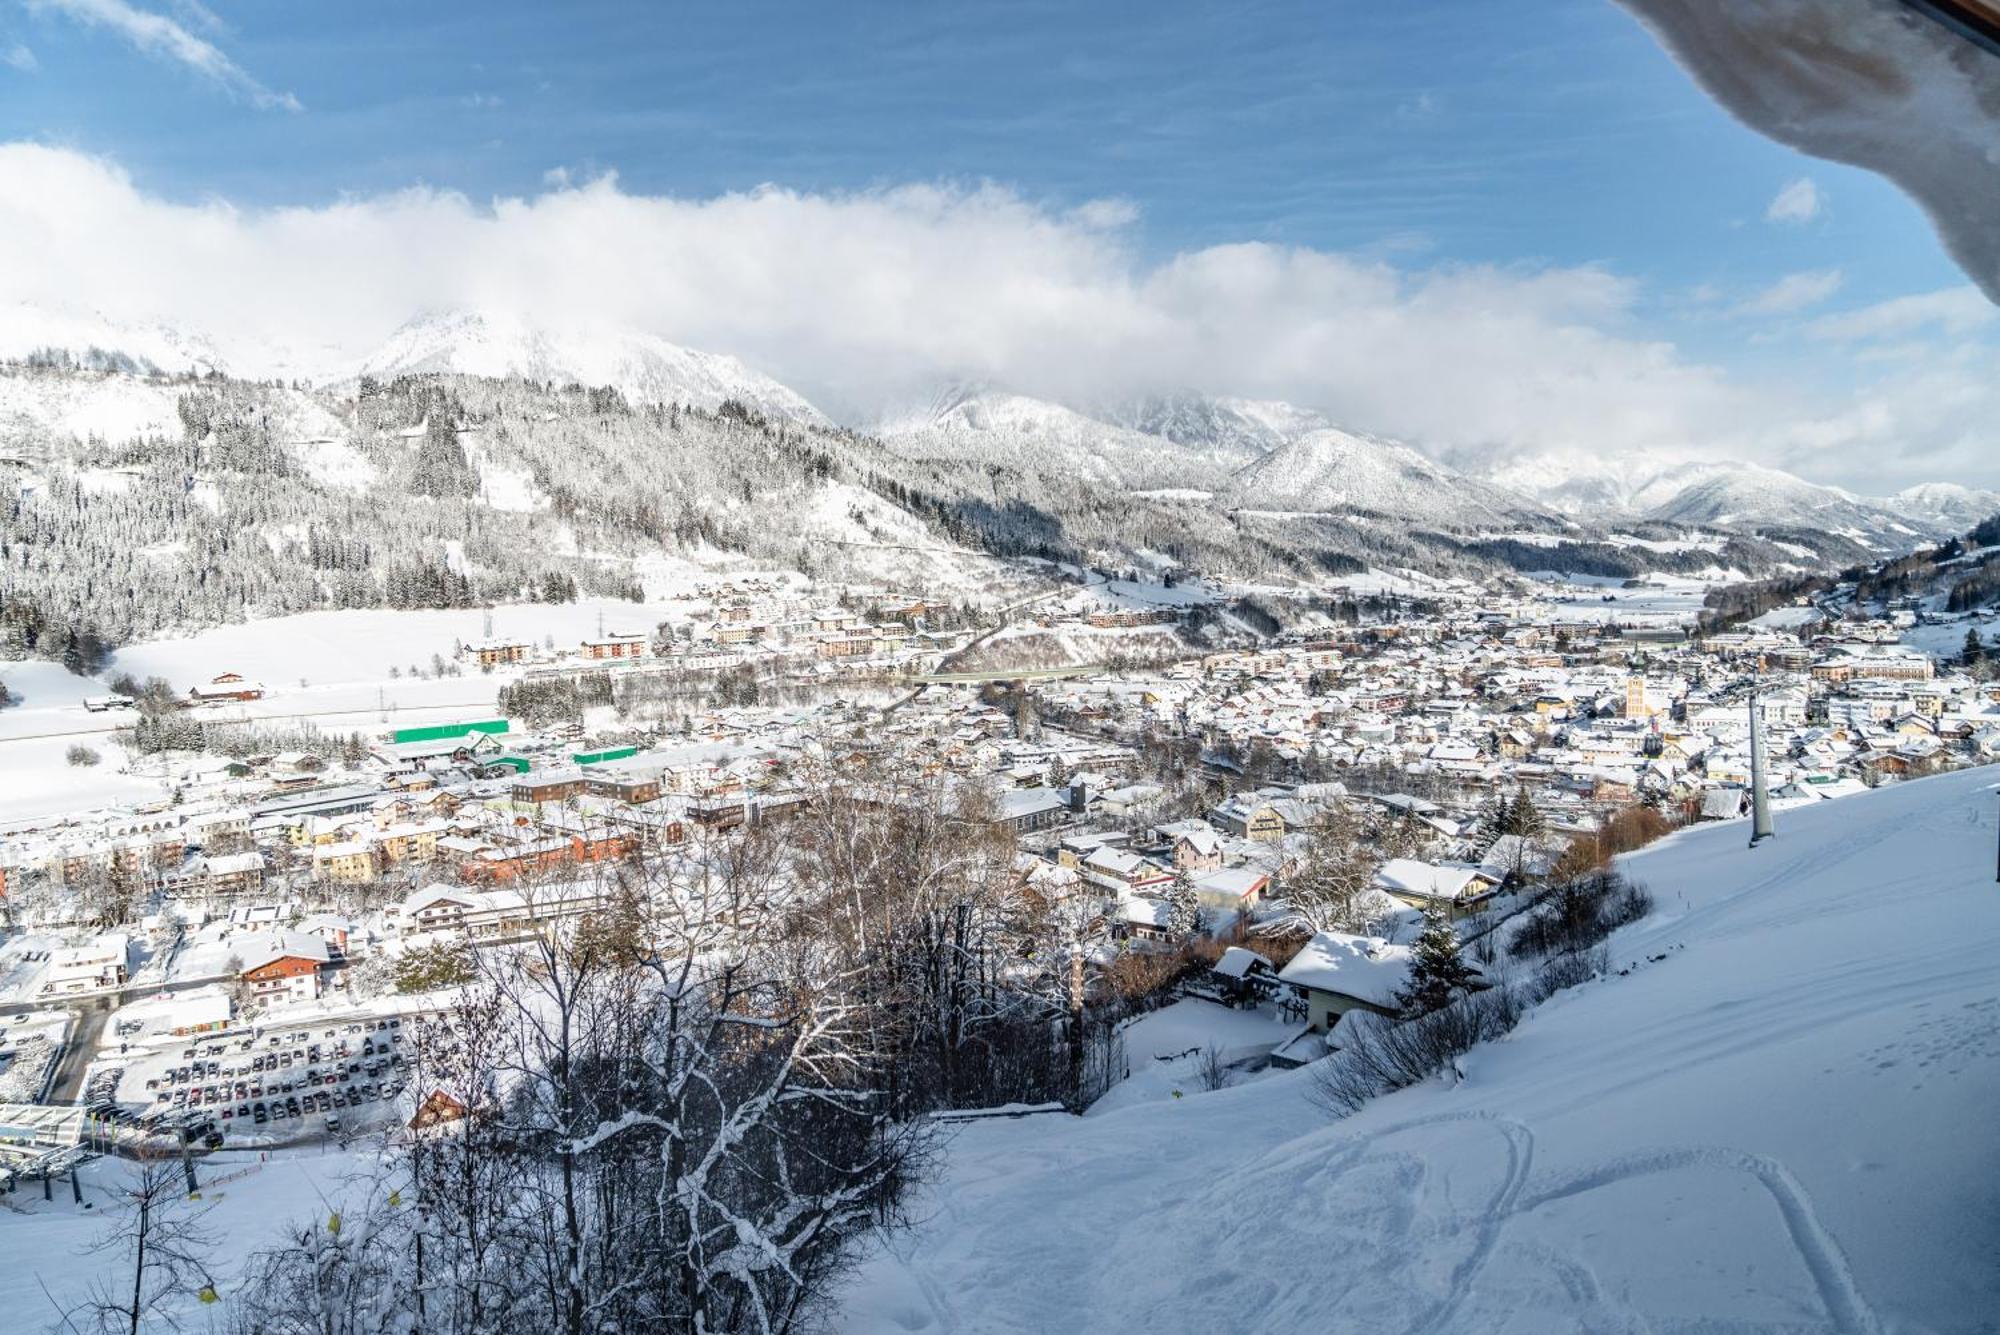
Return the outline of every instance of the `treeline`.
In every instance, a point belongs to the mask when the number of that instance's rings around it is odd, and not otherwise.
[[[1704,608],[1697,618],[1697,631],[1704,634],[1727,631],[1774,610],[1827,591],[1833,587],[1832,579],[1819,575],[1795,575],[1770,580],[1715,586],[1704,596]]]
[[[607,673],[587,673],[571,676],[526,678],[503,683],[497,694],[497,709],[502,715],[521,719],[536,727],[581,721],[585,708],[613,703],[613,682]]]

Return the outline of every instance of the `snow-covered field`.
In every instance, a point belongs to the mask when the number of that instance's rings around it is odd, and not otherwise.
[[[1992,1109],[2000,1095],[2000,995],[1992,958],[2000,914],[1993,878],[1997,771],[1967,771],[1786,814],[1776,841],[1751,853],[1739,825],[1696,828],[1629,860],[1660,906],[1613,942],[1616,961],[1632,970],[1557,996],[1506,1040],[1470,1054],[1463,1084],[1419,1086],[1336,1122],[1310,1101],[1310,1073],[1278,1074],[1223,1091],[1137,1101],[1102,1116],[979,1122],[959,1130],[917,1228],[876,1255],[847,1290],[846,1330],[962,1332],[1117,1331],[1406,1332],[1955,1332],[1993,1329],[2000,1312]]]
[[[358,610],[316,612],[213,628],[185,638],[151,641],[121,648],[100,678],[77,677],[47,662],[0,663],[0,678],[19,702],[0,712],[0,820],[27,818],[94,806],[155,800],[167,793],[157,778],[124,770],[128,759],[109,734],[132,723],[128,711],[88,712],[82,701],[107,692],[107,679],[120,673],[164,677],[180,691],[230,670],[262,684],[269,693],[259,701],[202,709],[202,719],[287,719],[311,722],[335,734],[490,715],[502,677],[467,668],[462,676],[417,678],[410,669],[429,671],[434,653],[453,663],[456,644],[485,639],[485,613],[475,609],[422,611]],[[568,645],[603,628],[649,632],[669,611],[669,605],[586,599],[574,604],[501,606],[490,611],[493,635]],[[99,751],[103,763],[87,769],[67,766],[64,752],[78,742]]]
[[[1561,605],[1557,609],[1560,620],[1665,625],[1692,625],[1702,608],[1709,588],[1728,579],[1719,570],[1710,578],[1675,576],[1651,576],[1642,587],[1626,589],[1622,578],[1540,572],[1531,577],[1547,587],[1547,600]]]

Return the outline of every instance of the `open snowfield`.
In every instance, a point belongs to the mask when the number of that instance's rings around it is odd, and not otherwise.
[[[1785,815],[1776,842],[1749,852],[1741,823],[1696,828],[1631,859],[1629,870],[1656,893],[1658,909],[1613,940],[1614,958],[1633,970],[1557,996],[1506,1040],[1471,1053],[1462,1085],[1411,1088],[1336,1122],[1309,1100],[1310,1072],[1276,1075],[1218,1092],[1138,1101],[1101,1116],[978,1122],[958,1130],[919,1227],[872,1258],[848,1289],[845,1328],[852,1332],[1511,1332],[1520,1335],[1620,1332],[1963,1332],[2000,1330],[2000,1159],[1991,1120],[2000,1092],[2000,888],[1994,885],[1995,769],[1906,784]]]
[[[1655,626],[1692,625],[1701,611],[1710,586],[1729,581],[1716,571],[1714,579],[1663,575],[1649,576],[1644,588],[1626,589],[1622,578],[1540,572],[1530,577],[1547,587],[1543,599],[1552,604],[1557,619]]]
[[[467,668],[462,676],[420,679],[409,674],[413,666],[429,672],[433,653],[452,663],[457,643],[485,639],[485,612],[473,609],[413,611],[371,610],[324,611],[218,627],[184,638],[145,642],[121,648],[100,678],[73,677],[57,664],[30,661],[0,664],[0,678],[19,702],[0,712],[0,821],[162,797],[166,786],[149,776],[124,772],[125,756],[108,735],[133,723],[129,711],[88,712],[83,699],[107,693],[106,681],[120,673],[163,677],[181,690],[229,670],[262,683],[269,692],[263,700],[200,710],[203,720],[287,719],[311,722],[337,734],[490,715],[503,676]],[[571,646],[599,629],[647,632],[670,612],[670,604],[585,599],[575,604],[502,606],[492,609],[492,634]],[[94,768],[70,768],[63,759],[67,748],[78,741],[99,751],[104,762]]]
[[[119,1159],[95,1160],[81,1170],[85,1208],[74,1205],[67,1180],[56,1183],[54,1202],[43,1203],[39,1181],[7,1198],[0,1211],[0,1330],[25,1333],[56,1329],[60,1312],[88,1299],[93,1283],[112,1280],[117,1260],[87,1253],[114,1222],[107,1216],[120,1209],[119,1192],[129,1189],[131,1167]],[[249,1150],[224,1152],[201,1162],[199,1179],[208,1210],[200,1225],[222,1243],[204,1256],[225,1310],[241,1266],[255,1248],[276,1245],[290,1226],[324,1225],[334,1210],[356,1202],[369,1188],[370,1157],[358,1152],[270,1152],[267,1158]],[[175,1314],[187,1329],[204,1330],[211,1310],[190,1302]],[[166,1328],[157,1321],[144,1329]]]

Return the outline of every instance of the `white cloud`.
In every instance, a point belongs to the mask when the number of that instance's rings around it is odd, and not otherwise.
[[[291,93],[269,90],[212,43],[165,15],[135,7],[124,0],[26,0],[31,9],[66,16],[86,26],[104,28],[119,35],[141,53],[181,64],[258,108],[300,111],[302,106]],[[213,14],[196,3],[189,12],[202,27],[219,26]]]
[[[1794,313],[1825,302],[1839,290],[1845,280],[1842,272],[1836,269],[1798,272],[1784,276],[1738,306],[1738,313],[1749,315],[1780,315]]]
[[[1069,216],[1080,226],[1092,230],[1114,230],[1130,226],[1138,221],[1141,213],[1134,202],[1120,198],[1101,198],[1087,201],[1072,210]]]
[[[478,308],[552,326],[616,324],[744,358],[850,422],[925,396],[944,378],[969,378],[1079,405],[1173,388],[1292,400],[1358,427],[1461,450],[1704,453],[1866,476],[1886,472],[1895,454],[1963,440],[1978,422],[2000,420],[2000,389],[1976,358],[1938,373],[1973,377],[1971,399],[1902,380],[1849,385],[1845,366],[1818,354],[1800,359],[1838,392],[1743,381],[1634,331],[1643,293],[1633,281],[1597,267],[1403,266],[1390,260],[1260,244],[1221,245],[1144,262],[1116,209],[1057,213],[1002,189],[920,185],[841,195],[804,194],[773,187],[697,201],[628,193],[613,176],[551,175],[542,194],[482,203],[425,188],[304,208],[241,210],[222,202],[175,203],[141,193],[115,165],[64,149],[0,144],[0,233],[37,264],[0,266],[0,303],[94,312],[127,322],[159,321],[210,336],[240,370],[315,375],[356,361],[420,312]],[[1871,416],[1857,411],[1864,394],[1888,406]]]
[[[1824,208],[1824,198],[1817,185],[1810,177],[1800,177],[1782,187],[1768,205],[1764,215],[1767,222],[1782,224],[1802,224],[1816,218]]]
[[[2000,321],[2000,310],[1975,287],[1966,285],[1896,298],[1853,310],[1820,317],[1806,327],[1812,337],[1839,342],[1901,337],[1931,330],[1951,336],[1964,336]]]
[[[18,72],[25,73],[33,73],[39,69],[39,62],[31,49],[24,44],[16,42],[7,45],[5,49],[0,51],[0,63]]]

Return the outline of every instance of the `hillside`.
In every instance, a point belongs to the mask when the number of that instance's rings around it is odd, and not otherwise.
[[[1978,769],[1779,814],[1778,840],[1750,853],[1740,822],[1696,828],[1628,861],[1660,907],[1613,940],[1618,975],[1557,995],[1505,1040],[1469,1054],[1463,1084],[1406,1089],[1336,1122],[1309,1101],[1309,1073],[1278,1074],[1218,1092],[1140,1103],[1095,1117],[986,1122],[958,1130],[916,1233],[875,1258],[848,1289],[847,1331],[922,1331],[1607,1332],[1949,1332],[1990,1330],[2000,1299],[1992,1251],[1990,1110],[2000,1093],[2000,1006],[1991,983],[2000,907],[1992,882],[1996,771]]]
[[[1096,486],[1124,490],[1171,488],[1215,489],[1230,469],[1256,457],[1256,451],[1238,443],[1206,440],[1185,442],[1102,421],[1054,403],[1002,391],[947,391],[925,409],[883,422],[877,432],[887,448],[907,458],[994,467],[1076,479]]]
[[[1284,444],[1246,468],[1231,482],[1228,501],[1238,508],[1278,511],[1329,512],[1353,511],[1416,519],[1434,526],[1465,528],[1553,524],[1553,517],[1526,498],[1477,481],[1396,442],[1330,428],[1313,431]]]
[[[1599,456],[1553,453],[1518,457],[1474,469],[1484,479],[1531,497],[1560,514],[1591,523],[1653,522],[1778,537],[1795,543],[1802,534],[1821,557],[1834,562],[1852,561],[1861,553],[1901,553],[1917,542],[1959,534],[2000,506],[2000,496],[1951,483],[1923,484],[1888,497],[1862,497],[1773,468],[1740,460],[1702,460],[1662,464]]]
[[[827,419],[799,394],[732,357],[685,348],[649,334],[614,328],[555,329],[485,312],[453,312],[411,320],[360,363],[355,374],[388,381],[404,375],[440,372],[494,378],[516,377],[550,385],[611,386],[635,404],[683,404],[711,410],[732,399],[768,416],[808,425],[827,425]]]

